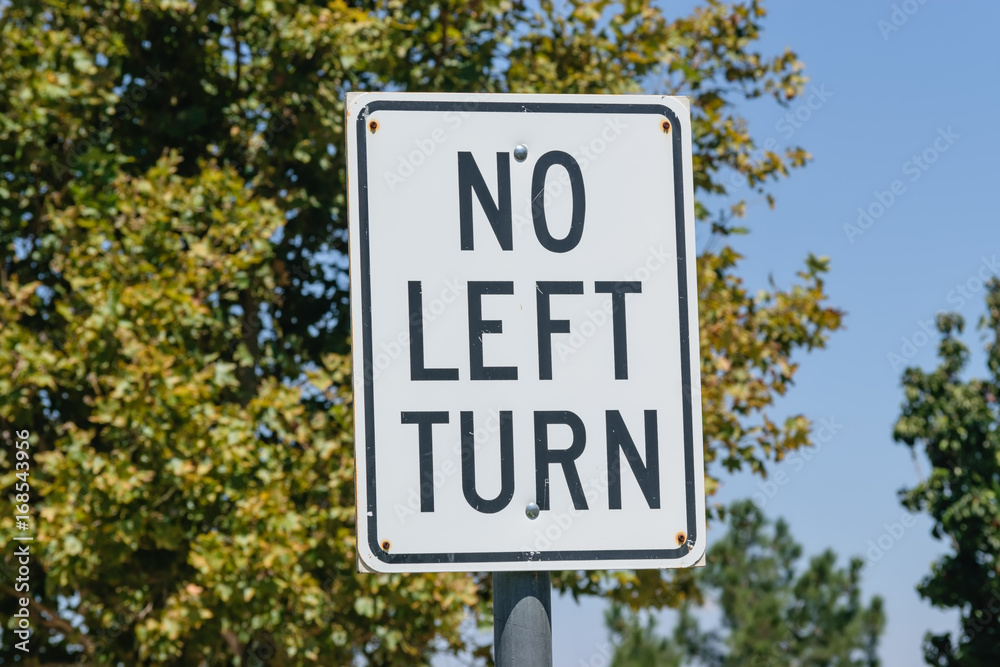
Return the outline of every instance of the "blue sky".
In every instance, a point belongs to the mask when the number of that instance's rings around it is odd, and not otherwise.
[[[751,287],[765,287],[768,274],[787,287],[809,251],[832,258],[827,286],[833,304],[847,311],[846,330],[833,335],[828,348],[803,358],[796,384],[779,406],[780,413],[804,412],[815,420],[830,419],[837,429],[812,460],[800,467],[782,466],[788,477],[763,504],[767,515],[785,517],[809,556],[830,547],[842,556],[865,555],[880,541],[889,547],[865,569],[864,592],[884,597],[889,622],[880,647],[885,667],[922,665],[921,638],[927,630],[954,629],[958,616],[931,608],[914,590],[944,546],[929,535],[930,521],[922,515],[896,539],[889,530],[904,517],[896,492],[917,482],[917,470],[906,447],[892,442],[891,433],[902,399],[899,379],[904,365],[933,366],[936,340],[928,341],[921,326],[941,311],[958,311],[973,325],[984,310],[981,277],[1000,271],[1000,232],[995,197],[1000,188],[999,53],[995,47],[1000,4],[993,2],[833,0],[769,0],[763,49],[773,53],[787,46],[798,52],[814,85],[828,98],[804,112],[789,141],[810,150],[815,161],[774,188],[778,207],[772,211],[762,202],[751,203],[747,222],[753,232],[734,243],[746,256],[742,270]],[[600,664],[603,604],[556,599],[552,610],[556,667]],[[771,136],[784,142],[789,133],[784,111],[772,104],[747,108],[752,130],[760,143]],[[758,479],[744,474],[726,477],[718,499],[728,501],[761,492]],[[980,339],[973,330],[964,337],[974,351],[972,372],[983,374]],[[858,228],[859,206],[873,216],[866,229]],[[667,3],[668,12],[685,12],[692,3]]]

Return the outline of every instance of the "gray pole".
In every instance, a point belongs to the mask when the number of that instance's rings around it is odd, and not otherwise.
[[[493,577],[494,638],[495,663],[497,667],[552,667],[551,598],[550,573],[546,572],[494,572]]]

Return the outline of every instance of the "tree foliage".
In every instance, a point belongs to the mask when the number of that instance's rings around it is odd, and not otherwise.
[[[618,604],[614,604],[605,612],[605,622],[609,630],[613,648],[609,667],[646,667],[652,665],[659,667],[681,667],[686,656],[695,650],[693,643],[698,640],[697,623],[689,612],[686,605],[681,608],[678,622],[669,638],[657,633],[657,619],[648,613],[643,618],[641,613],[632,612]]]
[[[979,323],[988,340],[985,347],[988,377],[969,379],[965,376],[970,351],[959,339],[965,321],[957,314],[938,315],[937,326],[942,335],[938,350],[940,364],[931,372],[909,367],[902,377],[905,399],[894,433],[896,440],[925,455],[932,468],[928,477],[901,494],[904,505],[910,510],[927,512],[934,523],[932,535],[949,541],[952,551],[935,562],[929,575],[918,585],[918,592],[936,606],[959,609],[961,620],[959,634],[954,638],[948,633],[926,636],[924,648],[928,665],[977,667],[995,664],[1000,651],[1000,538],[1000,400],[1000,283],[994,279],[988,286],[986,314]]]
[[[669,20],[650,0],[438,2],[317,0],[7,0],[0,9],[0,437],[11,443],[15,429],[31,431],[32,516],[37,517],[32,596],[38,660],[182,664],[327,663],[422,664],[433,651],[463,648],[462,619],[489,622],[489,578],[474,574],[388,576],[355,574],[353,461],[346,270],[344,95],[349,89],[625,93],[647,90],[693,96],[698,215],[719,239],[738,231],[746,197],[809,159],[804,150],[759,151],[735,105],[765,95],[784,105],[802,91],[801,65],[791,51],[768,57],[754,50],[765,14],[760,2],[708,2],[689,16]],[[766,410],[793,382],[795,352],[820,346],[840,324],[840,312],[825,305],[825,260],[809,257],[796,285],[751,295],[738,276],[739,253],[727,245],[698,258],[706,459],[763,473],[767,462],[808,443],[809,423],[802,415],[774,424]],[[576,594],[606,594],[635,606],[676,604],[691,591],[690,576],[655,572],[559,573],[555,584]],[[0,451],[0,486],[13,495],[14,457],[7,446]],[[0,517],[3,534],[15,532],[10,514]],[[710,215],[712,196],[729,207]],[[14,600],[6,595],[0,605],[7,619]]]
[[[885,623],[881,598],[875,597],[867,605],[861,599],[860,582],[863,560],[854,557],[845,569],[836,567],[836,556],[830,549],[815,557],[799,572],[802,550],[790,534],[787,524],[780,519],[772,526],[750,500],[734,504],[729,512],[728,533],[709,549],[706,568],[699,574],[706,593],[721,609],[721,630],[702,631],[693,614],[693,601],[685,601],[670,640],[655,635],[652,618],[644,625],[636,615],[623,613],[621,608],[612,608],[607,618],[616,646],[612,667],[696,664],[712,667],[737,667],[763,665],[811,665],[873,667],[879,664],[876,653],[878,640]]]

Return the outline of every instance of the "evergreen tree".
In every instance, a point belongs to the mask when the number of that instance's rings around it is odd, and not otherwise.
[[[1000,283],[995,278],[987,285],[987,312],[979,323],[986,336],[986,362],[988,373],[985,378],[969,378],[965,375],[970,351],[959,339],[965,323],[958,314],[938,315],[937,326],[943,337],[938,348],[940,364],[931,372],[909,367],[902,376],[905,400],[893,434],[896,440],[925,455],[931,466],[930,476],[902,494],[903,503],[909,510],[927,512],[934,522],[933,536],[949,542],[952,550],[938,560],[916,590],[934,606],[959,609],[962,624],[957,636],[927,634],[924,646],[927,664],[943,667],[984,667],[996,665],[1000,654],[1000,458],[1000,297]]]
[[[624,615],[620,608],[612,608],[607,621],[617,646],[612,667],[643,667],[686,664],[713,667],[743,667],[756,665],[870,667],[878,666],[877,643],[885,622],[881,599],[877,597],[864,604],[859,585],[864,560],[854,557],[845,568],[837,568],[835,554],[829,550],[811,559],[801,572],[802,547],[793,540],[786,523],[780,519],[772,526],[750,500],[734,504],[729,511],[728,532],[709,549],[706,568],[698,574],[704,593],[720,606],[721,628],[703,632],[693,615],[694,603],[686,600],[670,641],[656,636],[652,620],[643,625],[635,615]]]

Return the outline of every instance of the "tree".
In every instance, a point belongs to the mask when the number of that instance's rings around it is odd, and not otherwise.
[[[987,336],[986,359],[989,375],[985,378],[969,378],[965,373],[969,360],[969,349],[959,340],[965,321],[956,313],[937,316],[937,328],[943,336],[938,347],[939,366],[929,373],[918,368],[906,368],[902,378],[905,398],[893,437],[908,446],[916,457],[923,453],[932,467],[928,477],[912,488],[901,492],[901,499],[908,510],[927,512],[934,522],[932,535],[949,541],[952,551],[935,562],[929,575],[918,585],[919,594],[936,606],[959,609],[962,622],[957,636],[927,634],[924,644],[926,662],[931,665],[974,667],[993,665],[1000,654],[1000,578],[998,572],[1000,553],[1000,436],[997,429],[1000,418],[1000,284],[995,278],[987,285],[987,313],[978,323]]]
[[[783,105],[800,94],[805,78],[793,52],[768,57],[753,50],[765,13],[759,2],[709,2],[690,16],[669,21],[651,1],[477,2],[230,0],[11,0],[0,5],[0,373],[0,433],[6,443],[27,429],[32,447],[31,514],[38,522],[31,588],[38,660],[177,664],[324,663],[420,664],[436,650],[460,650],[463,618],[489,623],[489,578],[478,574],[390,576],[355,574],[353,460],[347,307],[343,94],[350,89],[623,93],[650,89],[693,96],[699,215],[718,240],[736,232],[746,204],[733,187],[767,195],[765,185],[809,159],[801,148],[759,151],[733,104],[766,95]],[[764,473],[767,462],[808,443],[809,421],[801,415],[774,424],[766,410],[791,385],[798,351],[823,346],[841,314],[824,303],[825,260],[809,257],[797,285],[750,296],[737,274],[739,254],[725,245],[699,257],[703,393],[707,459]],[[607,594],[636,606],[675,604],[692,591],[689,576],[654,572],[559,573],[554,584],[575,594]],[[14,498],[13,453],[0,450],[0,485]],[[709,214],[712,197],[732,201],[720,214]],[[17,531],[9,513],[0,519],[5,535]],[[6,595],[0,606],[9,619],[15,600]]]
[[[612,608],[607,618],[616,646],[612,667],[695,664],[719,667],[754,665],[829,665],[871,667],[879,664],[876,654],[877,643],[885,622],[881,599],[875,596],[867,605],[861,600],[860,578],[864,560],[854,557],[845,569],[836,567],[836,556],[830,549],[811,559],[801,574],[797,570],[803,551],[790,534],[787,524],[779,519],[772,527],[752,501],[743,501],[731,507],[727,534],[710,548],[705,569],[699,575],[708,594],[720,604],[722,615],[722,631],[701,632],[693,615],[693,602],[685,601],[671,641],[656,636],[652,619],[643,626],[634,615],[623,615],[621,608]]]
[[[640,613],[630,612],[619,604],[614,604],[605,612],[605,621],[610,633],[614,648],[609,667],[646,667],[652,665],[659,667],[681,667],[684,656],[688,654],[685,649],[693,649],[682,642],[685,638],[682,628],[691,626],[692,618],[684,607],[681,612],[681,620],[675,628],[671,639],[658,635],[656,618],[649,614],[643,620]]]

